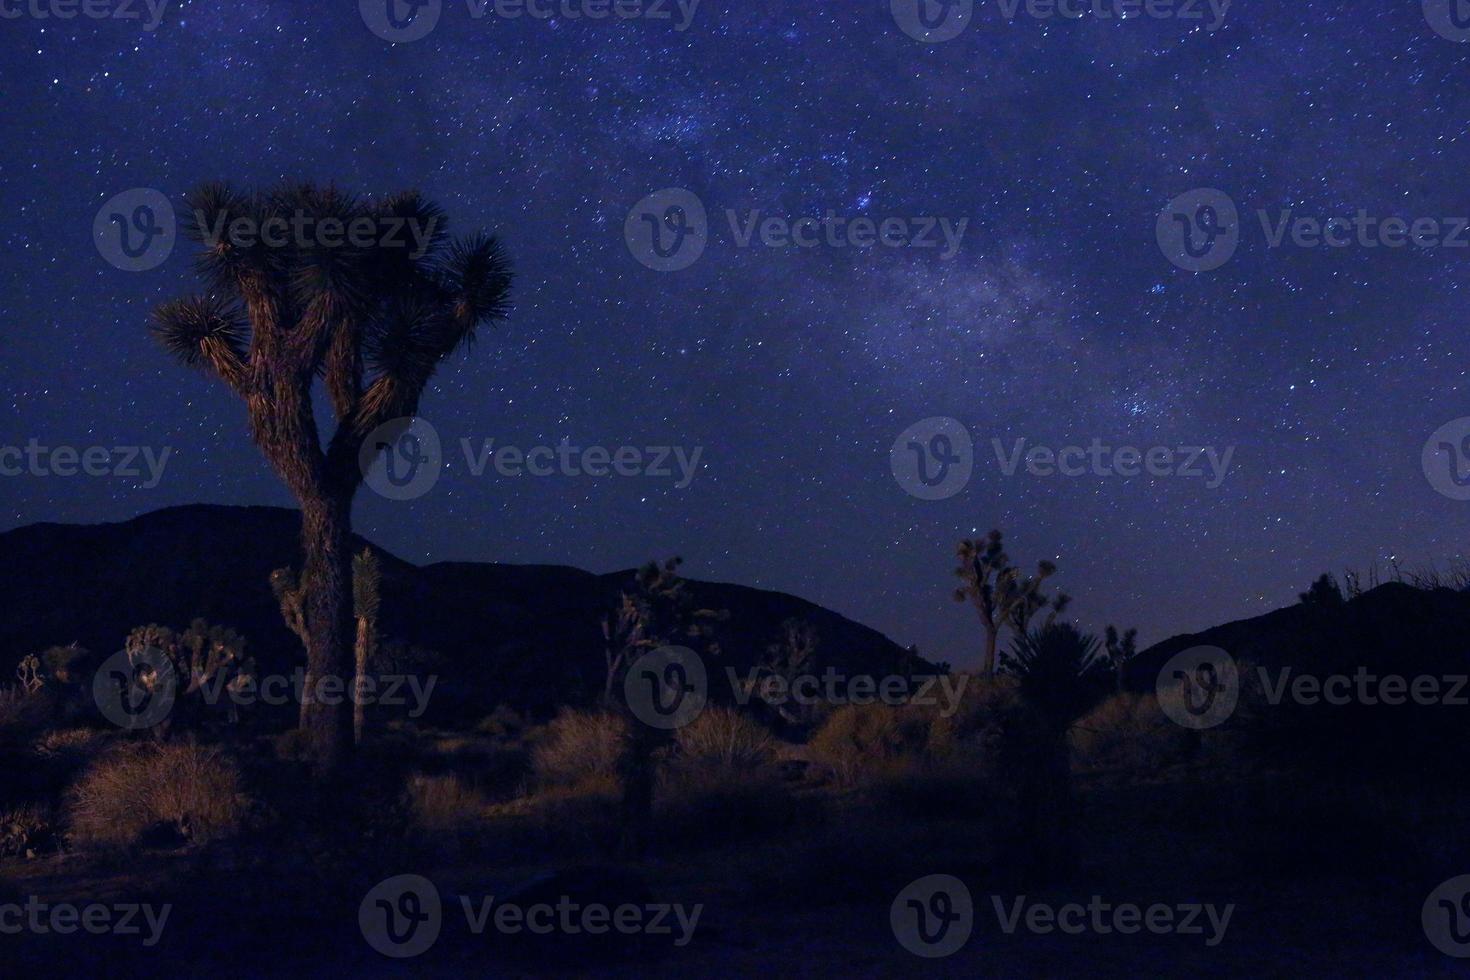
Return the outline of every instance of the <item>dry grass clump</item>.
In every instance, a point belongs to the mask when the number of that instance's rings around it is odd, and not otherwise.
[[[731,708],[710,705],[697,718],[677,731],[675,739],[677,765],[683,768],[698,767],[724,771],[746,771],[770,763],[774,756],[774,740],[770,731],[757,722]]]
[[[71,762],[89,759],[97,755],[113,741],[113,733],[85,728],[71,728],[47,731],[31,743],[32,750],[41,757]]]
[[[473,786],[454,774],[438,775],[415,774],[409,781],[408,790],[414,824],[421,830],[429,832],[457,832],[480,821],[490,802]]]
[[[71,840],[80,846],[127,847],[161,831],[169,838],[201,842],[230,835],[239,829],[248,808],[241,790],[239,768],[221,750],[188,742],[128,745],[103,755],[87,770],[69,795],[68,816]]]
[[[812,737],[808,748],[813,759],[829,768],[836,779],[845,786],[857,785],[880,769],[890,766],[903,757],[921,755],[928,748],[931,719],[914,709],[893,707],[878,703],[860,705],[844,705],[832,713]]]
[[[37,731],[45,727],[55,715],[56,701],[51,692],[45,688],[29,690],[20,685],[0,687],[0,733],[8,732],[25,733]]]
[[[597,784],[616,783],[619,759],[628,725],[623,719],[608,711],[580,711],[568,709],[561,712],[542,730],[535,734],[531,768],[541,786],[576,787]]]
[[[1153,774],[1184,761],[1189,750],[1190,730],[1171,721],[1163,712],[1154,694],[1120,693],[1106,700],[1076,723],[1069,733],[1073,770],[1084,772],[1122,771]]]

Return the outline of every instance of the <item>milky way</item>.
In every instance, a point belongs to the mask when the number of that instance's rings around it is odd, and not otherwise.
[[[1217,27],[1188,17],[1039,16],[989,0],[955,39],[925,44],[886,3],[704,0],[685,26],[674,3],[669,18],[507,17],[448,0],[427,37],[394,45],[373,32],[354,3],[167,3],[151,31],[142,19],[45,16],[49,0],[4,0],[0,35],[6,83],[0,205],[6,215],[1,376],[11,400],[4,445],[172,447],[163,479],[20,474],[0,480],[5,523],[114,520],[184,502],[292,504],[247,439],[242,408],[219,384],[171,364],[147,335],[151,307],[197,288],[185,244],[152,271],[124,272],[102,256],[92,234],[102,204],[132,188],[154,188],[173,201],[208,179],[263,187],[286,177],[333,181],[370,195],[415,186],[443,204],[457,230],[491,229],[505,241],[519,272],[514,316],[438,373],[421,409],[444,443],[444,473],[429,493],[405,502],[362,493],[356,529],[407,559],[569,563],[603,572],[678,553],[690,575],[794,592],[876,627],[932,657],[970,665],[979,649],[970,612],[949,600],[954,541],[999,525],[1017,561],[1055,560],[1079,621],[1139,626],[1145,641],[1286,604],[1321,571],[1394,559],[1413,566],[1462,554],[1470,507],[1427,479],[1420,452],[1436,429],[1470,413],[1465,368],[1467,247],[1272,244],[1277,217],[1435,219],[1444,229],[1469,211],[1470,47],[1416,2],[1238,0]],[[459,440],[520,446],[701,447],[700,468],[686,488],[672,478],[474,475]],[[1018,441],[1041,446],[1234,447],[1227,478],[1006,475],[995,450]],[[747,220],[826,216],[967,221],[959,249],[819,244],[808,248],[739,241]],[[973,476],[954,496],[926,501],[906,492],[889,467],[898,433],[928,417],[957,418],[974,438]],[[630,207],[665,187],[689,190],[708,211],[707,248],[687,269],[664,273],[642,265],[624,238]],[[1214,271],[1182,269],[1160,245],[1155,224],[1172,199],[1197,188],[1218,188],[1239,208],[1237,251]]]

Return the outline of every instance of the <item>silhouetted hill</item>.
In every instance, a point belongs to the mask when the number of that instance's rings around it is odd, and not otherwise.
[[[267,580],[272,569],[298,565],[299,513],[279,508],[194,505],[159,510],[122,523],[91,525],[36,524],[0,534],[0,676],[8,678],[20,657],[56,644],[78,642],[98,654],[116,651],[131,628],[151,622],[183,628],[196,616],[233,627],[245,635],[262,671],[289,671],[304,659],[297,642],[284,626]],[[414,566],[359,538],[353,550],[369,545],[384,559],[382,626],[387,638],[440,654],[446,690],[484,712],[500,702],[544,709],[580,692],[599,690],[604,672],[600,618],[631,579],[631,571],[600,575],[565,566],[452,563]],[[700,606],[729,610],[720,665],[747,669],[777,637],[782,620],[793,617],[809,620],[819,634],[823,661],[853,672],[884,674],[895,669],[904,650],[881,633],[797,597],[736,585],[690,581]]]
[[[1153,689],[1160,668],[1177,652],[1204,644],[1224,649],[1244,668],[1243,689],[1270,704],[1250,727],[1258,757],[1320,775],[1375,773],[1411,785],[1445,784],[1462,773],[1470,687],[1470,594],[1447,588],[1425,589],[1389,582],[1348,601],[1329,604],[1305,603],[1197,633],[1173,638],[1139,654],[1127,675],[1128,686],[1136,690]],[[1426,684],[1424,698],[1405,699],[1404,694]],[[1320,697],[1321,686],[1331,683],[1335,698]],[[1307,684],[1298,697],[1285,684]]]
[[[1327,606],[1300,603],[1258,616],[1217,626],[1198,633],[1175,636],[1141,652],[1133,662],[1127,677],[1130,688],[1151,689],[1159,669],[1175,654],[1195,646],[1218,646],[1239,661],[1271,668],[1291,666],[1301,670],[1327,670],[1350,673],[1357,665],[1408,672],[1470,667],[1470,594],[1447,588],[1423,589],[1393,581],[1372,589],[1343,604]]]

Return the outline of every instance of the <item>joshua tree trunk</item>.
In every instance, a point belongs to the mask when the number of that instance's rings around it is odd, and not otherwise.
[[[654,757],[660,734],[635,718],[628,717],[629,728],[621,761],[622,791],[621,806],[623,821],[620,851],[626,857],[636,857],[646,853],[649,844],[656,779]]]
[[[304,556],[303,580],[308,631],[307,685],[303,692],[302,723],[317,761],[327,769],[335,768],[347,754],[353,740],[353,719],[345,696],[353,679],[350,645],[353,636],[350,538],[350,501],[326,499],[302,502],[302,545]]]
[[[375,626],[367,616],[358,616],[357,623],[355,683],[353,705],[353,736],[354,744],[361,745],[365,724],[365,693],[362,687],[366,682],[368,668],[372,655],[375,642]]]

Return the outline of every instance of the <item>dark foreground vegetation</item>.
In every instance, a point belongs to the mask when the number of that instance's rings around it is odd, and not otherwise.
[[[212,681],[230,688],[259,671],[246,636],[206,622],[138,627],[119,646],[165,651],[185,683],[165,724],[128,732],[99,715],[92,683],[101,657],[74,645],[26,656],[0,700],[4,779],[0,808],[0,900],[169,902],[172,916],[155,947],[128,936],[7,935],[7,957],[24,967],[150,973],[161,961],[227,976],[299,975],[329,969],[369,974],[532,975],[557,972],[723,975],[778,969],[798,975],[1119,975],[1144,970],[1214,976],[1296,967],[1345,975],[1448,975],[1453,962],[1426,943],[1419,908],[1434,886],[1470,866],[1470,839],[1464,831],[1464,707],[1272,703],[1273,670],[1449,676],[1464,672],[1470,596],[1457,581],[1319,582],[1295,606],[1206,635],[1228,638],[1242,665],[1238,707],[1224,724],[1197,731],[1166,718],[1152,685],[1161,663],[1196,637],[1137,652],[1128,633],[1090,637],[1060,617],[1066,599],[1041,593],[1050,569],[1022,576],[992,540],[961,545],[960,594],[996,626],[996,672],[946,674],[952,702],[793,705],[772,697],[779,683],[840,660],[811,625],[790,619],[773,633],[743,692],[724,692],[680,729],[651,733],[620,694],[620,677],[656,647],[677,640],[718,664],[727,611],[699,607],[672,562],[641,571],[608,609],[601,658],[607,672],[552,710],[504,705],[438,723],[386,705],[360,711],[358,745],[343,765],[322,769],[294,708],[209,703],[200,693]],[[382,879],[407,872],[433,879],[450,908],[459,896],[566,895],[609,904],[657,901],[704,907],[691,942],[651,935],[475,935],[451,914],[433,950],[401,962],[376,953],[361,934],[358,903]],[[1116,902],[1234,904],[1229,932],[1212,946],[1200,935],[1006,934],[991,911],[991,899],[1086,903],[1095,894]],[[975,936],[949,958],[923,961],[894,942],[889,904],[910,881],[938,872],[962,879],[976,898]],[[454,666],[375,634],[365,669],[374,676],[439,671],[452,689]],[[358,612],[378,609],[359,589]],[[914,657],[910,673],[936,670]]]

